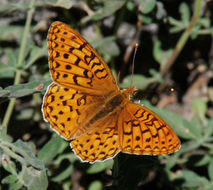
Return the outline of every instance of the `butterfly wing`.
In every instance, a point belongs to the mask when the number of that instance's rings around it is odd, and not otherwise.
[[[118,122],[118,126],[119,140],[121,151],[127,153],[135,154],[158,155],[168,154],[177,151],[180,147],[180,141],[179,139],[169,125],[164,121],[156,114],[149,109],[144,106],[137,104],[129,102],[119,115]]]
[[[51,74],[53,81],[65,87],[72,88],[79,90],[86,94],[100,95],[104,95],[119,91],[114,78],[108,66],[105,62],[101,57],[80,34],[65,24],[61,22],[54,22],[51,26],[49,30],[48,37],[49,64]]]
[[[113,157],[118,153],[120,152],[119,143],[118,144],[119,137],[118,139],[117,122],[117,114],[115,114],[103,119],[101,123],[99,123],[97,128],[90,132],[75,139],[71,142],[71,146],[73,149],[76,155],[83,161],[95,162],[96,161],[102,161]]]
[[[46,121],[50,123],[52,128],[64,138],[66,139],[70,139],[74,137],[79,136],[83,134],[88,130],[86,127],[88,121],[98,112],[97,108],[102,106],[104,103],[103,97],[99,96],[91,96],[87,94],[83,94],[78,91],[74,89],[64,87],[53,82],[48,88],[44,98],[42,107],[43,115]]]

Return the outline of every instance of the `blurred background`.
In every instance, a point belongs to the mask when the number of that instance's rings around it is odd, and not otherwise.
[[[213,27],[212,23],[213,15],[213,0],[207,0],[98,0],[0,0],[0,125],[0,189],[65,189],[81,190],[118,189],[169,189],[196,189],[209,190],[213,189]],[[180,138],[182,143],[181,149],[172,155],[160,156],[143,156],[129,155],[120,153],[113,159],[92,164],[81,162],[70,149],[69,144],[49,128],[49,124],[44,121],[41,111],[42,99],[47,87],[51,82],[48,65],[47,43],[46,39],[49,26],[55,21],[62,21],[77,30],[100,54],[108,64],[121,88],[125,88],[135,85],[139,90],[132,101],[146,105],[168,122]],[[139,44],[134,58],[134,54],[136,43]],[[133,64],[135,69],[132,74]]]

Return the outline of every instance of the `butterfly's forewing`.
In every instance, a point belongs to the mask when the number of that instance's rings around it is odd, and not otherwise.
[[[120,112],[118,120],[118,126],[119,140],[121,151],[127,153],[135,154],[158,155],[169,154],[176,151],[180,148],[180,141],[175,133],[168,124],[164,121],[156,114],[149,109],[144,106],[137,104],[129,102],[124,109]]]
[[[70,139],[74,137],[79,136],[85,133],[88,129],[86,128],[87,122],[97,114],[98,110],[97,108],[102,106],[104,103],[104,98],[100,96],[91,96],[87,94],[83,94],[76,90],[71,88],[67,88],[62,86],[55,83],[52,83],[48,88],[46,93],[44,99],[42,107],[44,118],[50,123],[52,128],[64,138],[66,139]]]
[[[101,95],[105,95],[109,93],[118,92],[118,88],[116,84],[115,80],[108,66],[101,57],[80,34],[65,24],[60,22],[54,22],[49,29],[48,38],[49,65],[52,78],[55,82],[65,87],[77,89],[86,94]]]

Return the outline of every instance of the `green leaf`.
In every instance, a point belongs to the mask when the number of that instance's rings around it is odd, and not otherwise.
[[[183,178],[185,182],[184,182],[182,186],[185,187],[190,188],[194,188],[199,189],[204,186],[206,186],[210,183],[209,182],[205,177],[202,177],[198,175],[194,172],[189,170],[184,170],[183,173]],[[205,189],[204,187],[203,189]]]
[[[32,167],[27,167],[29,168],[25,168],[24,172],[23,170],[23,174],[24,174],[22,179],[25,187],[26,187],[31,190],[46,190],[48,185],[48,181],[47,177],[46,172],[45,170],[38,170]]]
[[[19,54],[18,50],[15,51],[11,49],[9,49],[6,51],[6,55],[8,56],[9,61],[9,65],[8,66],[16,70],[16,69],[18,62],[18,55],[19,57],[18,52]]]
[[[207,110],[207,102],[201,98],[197,98],[193,100],[192,107],[194,111],[198,116],[201,120],[205,120],[206,119],[205,115]]]
[[[213,118],[212,118],[210,119],[209,119],[207,123],[206,128],[204,128],[205,130],[204,129],[204,134],[205,138],[212,136],[213,132],[213,126],[212,128],[213,124]]]
[[[158,82],[162,83],[163,81],[163,79],[160,73],[153,69],[150,69],[149,71],[150,75],[157,79]]]
[[[33,81],[28,83],[15,85],[9,86],[4,89],[5,90],[0,90],[0,98],[6,97],[7,98],[17,98],[33,94],[34,93],[43,91],[43,89],[39,89],[37,88],[41,85],[47,86],[50,82],[50,80],[45,80],[41,81]]]
[[[22,154],[23,157],[27,164],[29,164],[36,168],[38,168],[44,170],[45,168],[45,167],[42,161],[38,159],[35,155],[35,151],[33,147],[28,143],[22,141],[22,140],[18,140],[13,144],[16,145],[20,150],[21,151],[17,153]]]
[[[103,189],[103,185],[101,181],[96,180],[94,181],[89,185],[88,190],[102,190]]]
[[[129,75],[125,77],[120,85],[121,88],[127,88],[131,86],[135,86],[139,89],[145,89],[151,84],[158,81],[156,80],[158,79],[151,77],[149,78],[143,75],[135,74],[133,75]]]
[[[183,142],[185,143],[181,145],[181,148],[178,153],[183,154],[191,152],[199,148],[201,145],[200,141],[190,140],[192,141]]]
[[[210,161],[211,160],[211,156],[207,154],[205,155],[200,159],[202,160],[200,160],[195,164],[194,165],[194,166],[199,167],[207,165]]]
[[[14,68],[2,63],[0,63],[0,78],[13,78],[15,73],[15,68]]]
[[[77,2],[69,0],[45,0],[43,5],[47,5],[45,4],[50,5],[51,5],[55,7],[61,7],[66,9],[70,9],[72,7],[76,5],[77,7],[78,3]]]
[[[28,59],[24,69],[26,69],[32,65],[34,63],[40,58],[44,56],[47,56],[48,52],[47,54],[47,49],[46,42],[44,43],[42,48],[39,47],[34,45],[33,43],[32,48],[32,49],[30,53],[29,59]]]
[[[206,17],[202,17],[204,18],[200,18],[198,22],[202,27],[206,28],[210,28],[211,26],[211,22],[210,18]]]
[[[128,10],[132,12],[132,10],[133,12],[136,7],[136,4],[132,1],[127,1],[126,7]]]
[[[190,11],[188,6],[184,1],[179,7],[179,11],[181,16],[181,20],[180,21],[173,18],[169,16],[168,19],[170,24],[174,26],[175,27],[170,28],[169,31],[171,33],[175,33],[185,30],[186,27],[188,27],[190,20]]]
[[[0,63],[0,78],[13,78],[15,74],[16,70],[17,62],[18,52],[10,49],[6,49],[8,50],[4,51],[5,55],[8,59],[8,63]]]
[[[168,60],[171,55],[173,51],[172,49],[164,50],[163,51],[161,47],[161,43],[158,39],[154,44],[153,50],[153,54],[154,58],[160,65],[161,69],[162,69]]]
[[[107,62],[112,59],[111,58],[111,57],[118,56],[120,54],[120,50],[118,46],[115,42],[115,37],[113,36],[107,36],[109,37],[102,38],[98,40],[97,39],[97,38],[90,41],[93,47],[98,50],[98,52],[102,55],[103,55],[104,60]]]
[[[18,180],[16,175],[12,174],[10,175],[9,175],[4,178],[3,178],[1,182],[3,183],[1,184],[9,184],[14,183]]]
[[[12,137],[7,134],[7,126],[2,126],[4,125],[0,126],[0,140],[10,142],[12,142]]]
[[[163,20],[165,17],[167,13],[165,12],[167,12],[164,6],[164,3],[159,1],[158,1],[156,5],[157,9],[156,14],[156,18],[159,20]]]
[[[10,183],[9,186],[9,190],[16,190],[23,189],[23,184],[19,181],[14,182],[16,183]]]
[[[197,138],[200,139],[202,138],[203,127],[201,123],[201,120],[199,118],[195,117],[193,117],[190,122],[190,123],[193,127],[193,130],[196,135]]]
[[[183,25],[179,25],[181,26],[176,26],[169,29],[169,31],[171,34],[176,33],[183,31],[186,27]]]
[[[213,182],[213,158],[211,158],[211,160],[208,166],[208,174],[211,181]]]
[[[112,15],[117,11],[123,7],[126,2],[127,1],[121,0],[104,0],[103,3],[104,3],[103,7],[100,7],[96,13],[95,11],[95,13],[88,16],[84,17],[83,18],[80,22],[83,24],[84,24],[89,21],[91,20],[96,21],[97,21]]]
[[[15,3],[10,3],[9,1],[5,1],[5,3],[0,3],[0,13],[6,14],[9,15],[9,13],[16,11],[21,11],[21,10],[23,11],[27,10],[28,6],[28,4],[23,1],[19,1]]]
[[[184,2],[182,2],[179,7],[179,11],[181,16],[181,20],[177,20],[169,16],[168,19],[170,24],[174,26],[175,27],[170,28],[170,33],[175,33],[185,30],[185,28],[189,25],[190,19],[190,10],[188,5]]]
[[[67,147],[67,143],[58,135],[54,134],[53,136],[52,134],[52,137],[48,142],[41,150],[38,155],[38,158],[44,162],[46,164],[53,160],[54,157],[60,153]]]
[[[15,163],[11,160],[7,159],[3,159],[2,161],[2,165],[5,170],[12,174],[16,175],[17,173],[17,172],[16,169],[17,171]]]
[[[72,152],[64,154],[59,154],[59,156],[53,161],[54,163],[54,165],[59,165],[63,162],[62,161],[66,159],[69,160],[70,163],[73,163],[77,160],[79,160],[77,156]]]
[[[141,12],[145,14],[147,14],[151,12],[155,7],[156,3],[156,0],[139,0],[139,2],[142,8],[141,7]]]
[[[190,20],[190,10],[188,5],[184,2],[182,2],[179,7],[179,11],[181,15],[181,19],[185,26],[186,25],[187,26],[189,24]]]
[[[151,17],[144,15],[143,17],[139,17],[140,20],[145,24],[152,24],[153,22],[153,21],[152,17]]]
[[[178,20],[172,17],[168,17],[168,20],[170,24],[178,27],[181,25],[181,22]]]
[[[87,173],[90,174],[96,174],[101,172],[107,169],[111,169],[113,165],[113,160],[111,159],[109,160],[107,160],[103,162],[97,162],[90,166],[88,170],[87,168]]]
[[[34,109],[32,108],[28,108],[20,110],[19,116],[18,114],[16,118],[18,120],[23,120],[32,119],[32,115],[34,114]]]
[[[0,27],[0,31],[1,35],[0,36],[0,40],[9,41],[20,39],[23,33],[23,26],[13,25],[5,25],[1,24]],[[1,13],[1,9],[0,11]]]
[[[52,178],[52,181],[56,182],[60,182],[59,183],[66,179],[66,178],[70,177],[73,171],[73,165],[70,165],[70,166],[66,168],[66,169],[56,176]]]
[[[179,162],[180,150],[183,148],[181,147],[179,151],[175,152],[174,154],[168,155],[166,157],[166,161],[167,159],[166,164],[166,170],[168,171],[172,170],[170,169],[172,168]],[[164,157],[166,156],[161,156]]]

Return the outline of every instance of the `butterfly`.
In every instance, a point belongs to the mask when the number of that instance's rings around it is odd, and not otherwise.
[[[47,89],[43,99],[42,109],[44,118],[58,134],[66,140],[71,141],[70,145],[76,155],[83,161],[91,162],[100,161],[112,158],[120,152],[142,155],[158,155],[169,154],[178,150],[181,145],[180,141],[176,134],[166,122],[156,114],[146,107],[130,101],[130,97],[137,91],[136,87],[131,87],[126,89],[120,90],[108,66],[102,58],[90,44],[76,31],[67,25],[61,22],[54,22],[49,29],[48,36],[49,68],[53,82]]]

